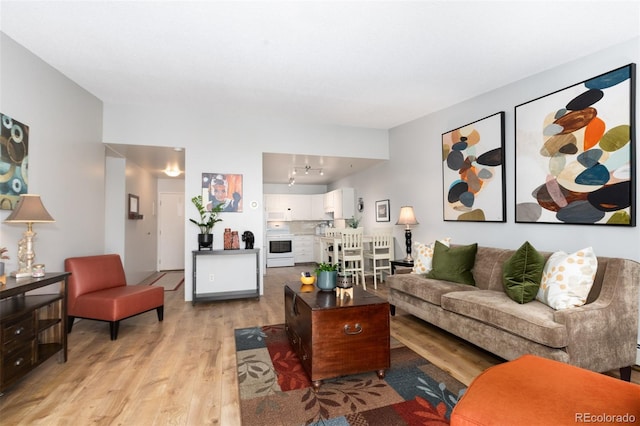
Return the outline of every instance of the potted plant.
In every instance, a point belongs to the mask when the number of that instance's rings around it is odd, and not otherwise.
[[[222,219],[218,217],[223,208],[223,204],[218,204],[210,210],[208,210],[204,207],[202,196],[198,195],[190,199],[198,211],[200,217],[199,221],[191,218],[189,220],[198,226],[200,230],[198,237],[199,248],[208,248],[212,246],[213,240],[213,235],[211,232],[216,223],[222,221]]]
[[[324,263],[319,263],[315,270],[317,277],[316,283],[317,287],[321,290],[328,291],[334,290],[336,286],[339,264],[332,264],[322,262]]]
[[[348,225],[352,228],[357,229],[359,225],[361,219],[360,218],[356,218],[354,214],[350,219],[347,220]]]

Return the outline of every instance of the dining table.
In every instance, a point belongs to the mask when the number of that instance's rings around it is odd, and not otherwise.
[[[327,250],[328,246],[339,247],[341,243],[341,238],[340,234],[335,236],[324,236],[320,238],[321,245],[320,248],[320,261],[324,263],[328,262]],[[367,251],[367,246],[371,244],[373,240],[373,235],[363,235],[363,242],[364,250]],[[392,243],[390,248],[391,254],[391,258],[394,259],[394,244]],[[332,263],[337,263],[337,259],[332,259]]]

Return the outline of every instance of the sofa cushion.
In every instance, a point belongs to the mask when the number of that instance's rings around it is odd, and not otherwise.
[[[435,242],[427,244],[416,242],[414,244],[414,264],[412,268],[412,272],[419,274],[424,274],[428,272],[432,269],[432,261],[434,249]],[[450,246],[450,238],[438,240],[447,246]]]
[[[565,309],[584,305],[586,301],[594,281],[598,264],[593,248],[589,247],[570,254],[560,251],[552,254],[545,264],[541,285],[536,297],[540,301],[555,309]]]
[[[545,264],[545,258],[527,241],[504,263],[503,272],[503,283],[505,291],[510,298],[515,301],[522,304],[527,303],[535,299],[541,282],[543,269]]]
[[[435,241],[434,252],[431,271],[426,274],[426,277],[436,279],[450,281],[463,284],[475,285],[474,277],[472,271],[475,261],[477,247],[476,243],[464,246],[448,247],[439,241]]]
[[[425,278],[424,275],[416,274],[403,274],[391,276],[387,278],[390,289],[401,292],[407,293],[412,296],[440,307],[442,295],[450,292],[459,291],[472,291],[478,289],[472,286],[446,281]]]
[[[554,310],[539,301],[533,301],[525,305],[514,303],[503,291],[479,290],[471,292],[456,292],[448,293],[442,296],[441,307],[446,310],[477,320],[495,327],[544,345],[555,348],[562,348],[567,346],[568,339],[565,326],[554,321]]]

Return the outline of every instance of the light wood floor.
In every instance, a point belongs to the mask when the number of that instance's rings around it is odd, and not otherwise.
[[[184,301],[184,285],[177,291],[165,292],[165,314],[163,323],[158,323],[155,311],[122,321],[117,341],[110,341],[108,324],[85,320],[76,323],[69,337],[68,363],[60,364],[54,356],[0,397],[0,425],[214,425],[231,426],[240,424],[233,329],[284,322],[283,301],[283,286],[286,281],[297,281],[301,271],[312,270],[312,266],[291,268],[269,268],[265,277],[265,295],[259,300],[241,300],[192,305]],[[411,316],[400,311],[391,321],[391,332],[393,336],[466,384],[486,368],[503,361]],[[386,297],[387,287],[379,283],[377,294]],[[632,381],[640,384],[640,372],[633,370]],[[367,289],[374,292],[372,283],[368,283]]]

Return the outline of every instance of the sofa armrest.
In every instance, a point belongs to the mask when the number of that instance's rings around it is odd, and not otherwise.
[[[567,350],[572,364],[596,371],[606,371],[635,364],[638,329],[638,288],[637,284],[640,280],[640,264],[629,259],[608,259],[600,294],[594,302],[578,307],[554,312],[554,320],[566,326],[568,338]]]

